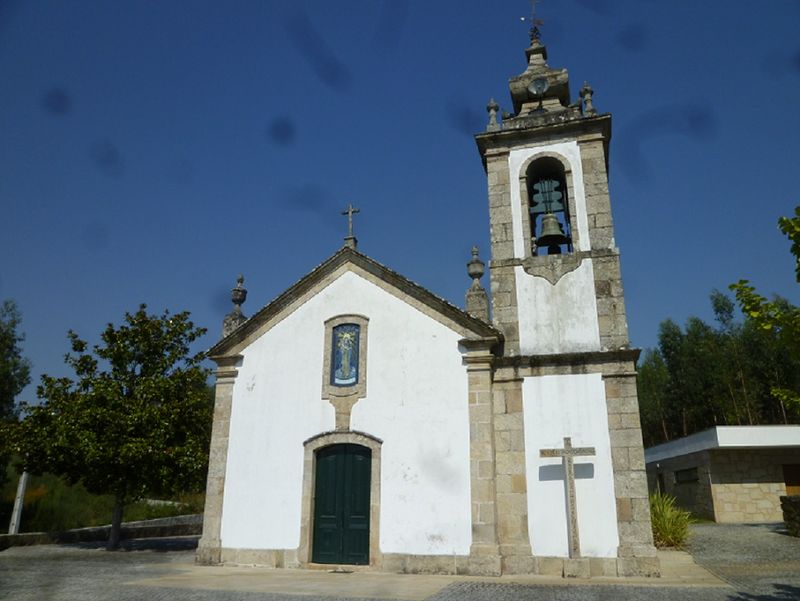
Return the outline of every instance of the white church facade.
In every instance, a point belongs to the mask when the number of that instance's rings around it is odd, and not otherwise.
[[[525,73],[509,81],[515,111],[499,120],[497,104],[489,103],[489,126],[476,139],[489,181],[491,315],[481,279],[485,267],[475,252],[467,267],[473,282],[463,311],[358,251],[352,231],[343,248],[247,320],[239,310],[246,294],[240,282],[233,292],[236,308],[226,319],[223,339],[208,352],[217,365],[215,409],[203,530],[196,557],[201,564],[233,563],[291,567],[369,566],[382,571],[473,574],[658,575],[659,568],[652,539],[635,378],[637,350],[629,348],[618,252],[614,241],[607,176],[610,115],[595,112],[589,85],[583,85],[578,103],[570,101],[568,72],[547,66],[545,48],[533,34]]]

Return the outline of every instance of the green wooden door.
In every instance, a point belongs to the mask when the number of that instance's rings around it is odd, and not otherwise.
[[[339,444],[320,449],[316,455],[316,465],[312,561],[318,563],[353,564],[360,565],[369,564],[370,473],[371,469],[371,449],[353,444]]]

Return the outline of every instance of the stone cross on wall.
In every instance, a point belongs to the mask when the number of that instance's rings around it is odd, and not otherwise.
[[[580,552],[575,485],[574,464],[574,458],[578,456],[591,456],[596,454],[594,447],[572,447],[571,437],[564,437],[564,449],[540,449],[540,457],[562,457],[565,474],[569,544],[569,558],[580,558]]]

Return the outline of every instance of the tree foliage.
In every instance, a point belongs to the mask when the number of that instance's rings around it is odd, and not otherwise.
[[[779,296],[769,300],[756,292],[746,279],[730,286],[745,317],[742,323],[734,319],[734,302],[724,294],[714,290],[711,299],[717,325],[711,326],[696,318],[690,318],[683,330],[670,319],[660,325],[658,348],[645,354],[637,376],[645,446],[649,446],[717,425],[783,424],[800,422],[800,309]],[[800,284],[800,207],[796,207],[795,216],[779,218],[778,227],[791,242],[791,252],[795,260],[796,281]]]
[[[19,330],[21,315],[13,300],[4,300],[0,306],[0,488],[6,482],[7,466],[10,460],[10,446],[11,432],[17,417],[16,396],[30,383],[30,362],[22,356],[21,344],[25,337]]]
[[[637,381],[645,446],[650,446],[718,425],[744,425],[797,423],[800,419],[800,407],[795,407],[773,394],[774,389],[800,391],[800,357],[791,353],[786,339],[777,332],[761,327],[757,321],[746,315],[743,321],[734,320],[734,304],[730,298],[715,290],[710,296],[717,324],[711,325],[695,317],[689,318],[683,328],[669,319],[660,324],[658,348],[646,351],[639,368]],[[790,307],[786,300],[775,300]]]
[[[123,505],[147,495],[161,495],[200,489],[205,479],[212,407],[208,400],[206,381],[209,372],[200,365],[204,354],[190,354],[190,345],[206,331],[193,325],[187,313],[150,315],[143,304],[134,314],[126,313],[123,324],[117,327],[110,323],[101,334],[101,344],[91,347],[72,330],[68,335],[72,351],[64,359],[75,374],[75,379],[44,376],[36,393],[43,402],[37,406],[24,406],[26,414],[16,432],[16,446],[26,469],[36,474],[46,472],[62,475],[70,482],[80,482],[92,493],[114,495],[115,505],[109,549],[117,546]]]
[[[760,328],[771,333],[781,340],[788,354],[796,361],[800,360],[800,307],[793,306],[783,299],[775,298],[771,301],[757,293],[747,280],[741,280],[731,286],[744,313]],[[791,242],[791,252],[795,260],[796,281],[800,284],[800,206],[795,208],[795,217],[780,217],[778,227]],[[770,393],[785,404],[800,408],[800,390],[775,385]]]
[[[16,417],[15,398],[30,381],[30,364],[28,360],[22,357],[21,344],[24,339],[24,335],[18,331],[22,319],[15,303],[11,300],[5,300],[0,306],[0,421]]]

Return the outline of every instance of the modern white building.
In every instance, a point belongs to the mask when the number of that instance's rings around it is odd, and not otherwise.
[[[681,506],[699,516],[720,522],[737,523],[783,522],[780,496],[800,494],[800,425],[768,425],[764,426],[720,426],[647,449],[645,453],[649,488],[673,495]]]

